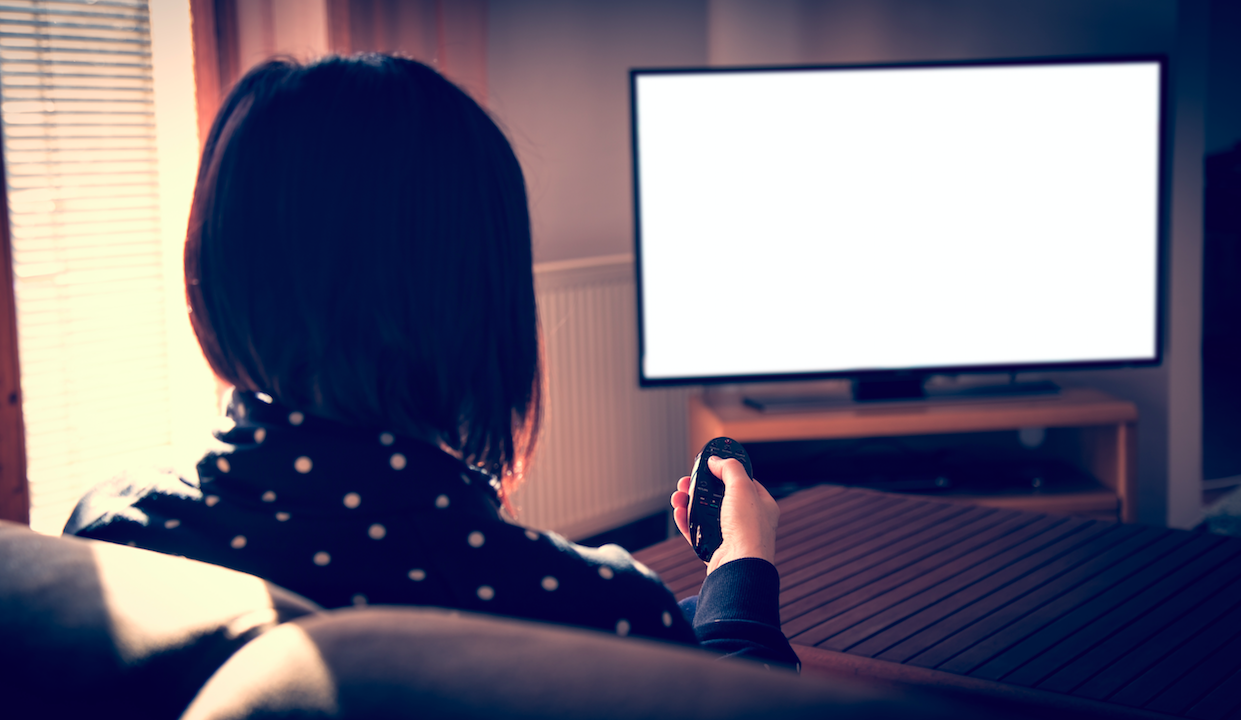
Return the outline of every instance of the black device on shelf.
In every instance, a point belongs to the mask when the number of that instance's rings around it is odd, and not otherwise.
[[[921,398],[929,375],[1157,365],[1161,361],[1168,198],[1167,62],[1161,55],[809,67],[638,69],[630,74],[640,381],[641,386],[851,378],[856,400]],[[1048,392],[1014,385],[1009,391]]]
[[[866,438],[846,441],[804,441],[788,443],[752,443],[748,449],[751,458],[763,465],[766,479],[776,479],[764,484],[774,497],[782,497],[804,488],[822,484],[843,485],[890,492],[945,496],[962,495],[979,496],[1059,494],[1099,489],[1103,487],[1090,473],[1052,453],[1032,451],[1013,444],[965,444],[932,446],[925,443],[909,443],[905,438]]]

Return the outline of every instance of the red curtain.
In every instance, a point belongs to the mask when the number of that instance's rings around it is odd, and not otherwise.
[[[401,54],[431,65],[465,89],[482,105],[487,101],[487,0],[326,0],[329,49],[341,55],[363,52],[377,52]],[[242,73],[239,40],[238,3],[253,2],[264,6],[270,13],[272,0],[191,0],[192,27],[200,143],[204,141],[221,101]]]
[[[0,519],[29,524],[29,496],[26,473],[26,456],[20,385],[20,370],[12,263],[10,230],[7,199],[0,195]],[[0,179],[5,177],[3,158],[0,153]]]

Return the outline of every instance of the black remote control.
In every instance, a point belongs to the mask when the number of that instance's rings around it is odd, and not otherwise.
[[[724,483],[711,472],[708,466],[708,458],[713,455],[725,459],[733,458],[741,462],[748,476],[753,478],[753,472],[749,456],[739,442],[726,437],[719,437],[708,441],[696,459],[692,470],[687,518],[692,545],[698,557],[705,562],[709,561],[722,542],[720,515],[725,489]]]

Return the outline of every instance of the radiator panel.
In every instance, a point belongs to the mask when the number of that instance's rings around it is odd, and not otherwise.
[[[589,536],[664,510],[677,479],[688,472],[686,403],[688,388],[638,389],[636,307],[632,257],[611,257],[536,266],[536,285],[544,342],[547,378],[545,423],[529,477],[514,498],[520,524],[562,533],[572,539]]]

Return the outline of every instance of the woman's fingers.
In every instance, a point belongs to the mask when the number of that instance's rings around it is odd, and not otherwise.
[[[770,522],[773,529],[778,527],[779,513],[779,506],[777,502],[762,483],[755,481],[753,483],[755,491],[759,498],[761,504],[765,509],[769,516]]]
[[[774,535],[779,515],[778,505],[762,485],[749,478],[740,462],[734,459],[723,460],[712,455],[708,460],[709,471],[722,480],[725,486],[724,500],[720,510],[720,520],[723,542],[708,564],[708,572],[729,561],[747,557],[758,557],[774,562]],[[677,489],[670,497],[674,521],[682,536],[692,545],[688,522],[690,477],[681,477],[677,483]]]
[[[670,501],[673,508],[673,518],[678,529],[688,542],[690,541],[687,510],[690,499],[688,492],[690,481],[689,476],[680,478],[677,484],[677,490],[672,494]]]
[[[692,541],[690,538],[688,524],[688,515],[686,510],[682,508],[678,508],[673,511],[674,521],[678,529],[687,542],[692,545]]]
[[[762,558],[774,563],[775,528],[778,522],[779,511],[778,507],[762,485],[749,478],[740,462],[734,459],[725,460],[712,456],[708,461],[709,470],[724,482],[725,490],[720,519],[723,542],[708,564],[708,572],[732,560],[750,557]]]

